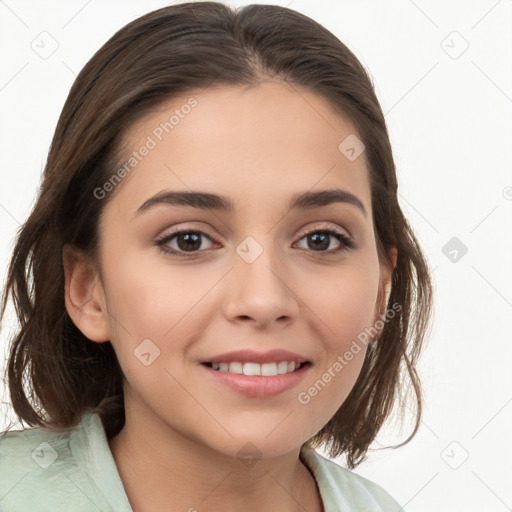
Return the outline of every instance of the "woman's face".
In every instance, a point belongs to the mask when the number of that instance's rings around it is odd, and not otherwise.
[[[334,113],[325,100],[306,90],[269,81],[255,88],[221,87],[176,99],[134,125],[125,139],[125,169],[101,189],[115,194],[103,211],[100,227],[101,298],[105,314],[105,339],[111,340],[126,379],[125,394],[127,413],[194,442],[233,456],[250,442],[262,456],[275,456],[294,450],[325,425],[347,397],[360,372],[367,346],[357,339],[384,313],[378,295],[390,278],[390,269],[379,266],[373,225],[369,178],[363,150],[351,124]],[[291,373],[273,374],[293,370],[292,362],[307,362]],[[239,374],[263,371],[266,375]]]

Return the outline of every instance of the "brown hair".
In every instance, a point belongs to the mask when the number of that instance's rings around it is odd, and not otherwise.
[[[64,244],[72,244],[93,257],[97,254],[99,216],[112,194],[99,202],[92,192],[106,182],[120,163],[120,143],[127,129],[157,106],[190,91],[225,85],[257,85],[264,79],[273,78],[304,87],[328,100],[332,108],[350,119],[366,147],[365,156],[369,170],[376,241],[380,262],[388,261],[387,248],[397,246],[398,256],[388,302],[401,304],[400,312],[386,322],[375,348],[368,350],[360,375],[346,400],[328,423],[304,445],[311,447],[329,445],[332,458],[344,454],[351,469],[365,459],[370,444],[405,389],[403,376],[409,377],[416,400],[416,424],[406,444],[418,431],[422,407],[422,391],[415,367],[430,320],[432,288],[426,261],[398,203],[395,167],[385,120],[368,74],[353,53],[334,35],[314,20],[293,10],[273,5],[249,5],[235,10],[218,2],[192,2],[169,6],[144,15],[122,28],[96,52],[75,80],[58,121],[35,206],[19,232],[7,274],[0,318],[4,316],[9,293],[12,297],[20,327],[10,344],[7,377],[12,406],[20,421],[53,429],[66,428],[77,424],[86,409],[100,414],[108,438],[117,434],[124,425],[123,375],[110,342],[92,343],[76,327],[65,309],[62,252]]]

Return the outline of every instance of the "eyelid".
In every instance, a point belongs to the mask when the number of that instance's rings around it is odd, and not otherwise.
[[[315,225],[314,227],[308,228],[304,231],[301,234],[299,238],[301,238],[308,234],[312,232],[320,231],[330,229],[328,230],[332,230],[345,234],[348,238],[352,239],[352,237],[347,230],[338,226],[334,224],[328,223],[324,223],[324,225],[320,226]]]

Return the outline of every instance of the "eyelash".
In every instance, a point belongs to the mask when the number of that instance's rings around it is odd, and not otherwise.
[[[175,237],[182,234],[188,234],[193,233],[203,235],[218,244],[220,243],[216,238],[200,230],[190,229],[183,229],[171,233],[157,239],[155,243],[163,253],[174,255],[185,258],[191,258],[196,256],[202,251],[189,252],[191,253],[177,251],[169,248],[166,244]],[[340,230],[333,228],[316,228],[305,233],[298,239],[301,240],[311,234],[320,233],[334,236],[341,244],[339,248],[327,251],[312,251],[321,254],[331,255],[347,251],[355,247],[355,244],[350,237]]]

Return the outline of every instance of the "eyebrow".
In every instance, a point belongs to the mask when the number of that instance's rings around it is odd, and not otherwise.
[[[148,199],[139,207],[135,213],[136,216],[143,212],[163,204],[175,206],[199,208],[205,210],[212,210],[231,213],[235,210],[235,203],[228,197],[211,193],[195,191],[175,191],[163,190]],[[352,205],[358,208],[366,218],[367,212],[363,204],[359,198],[353,194],[345,190],[339,189],[330,189],[314,192],[307,192],[294,194],[289,203],[288,210],[307,210],[325,206],[335,203],[344,203]]]

